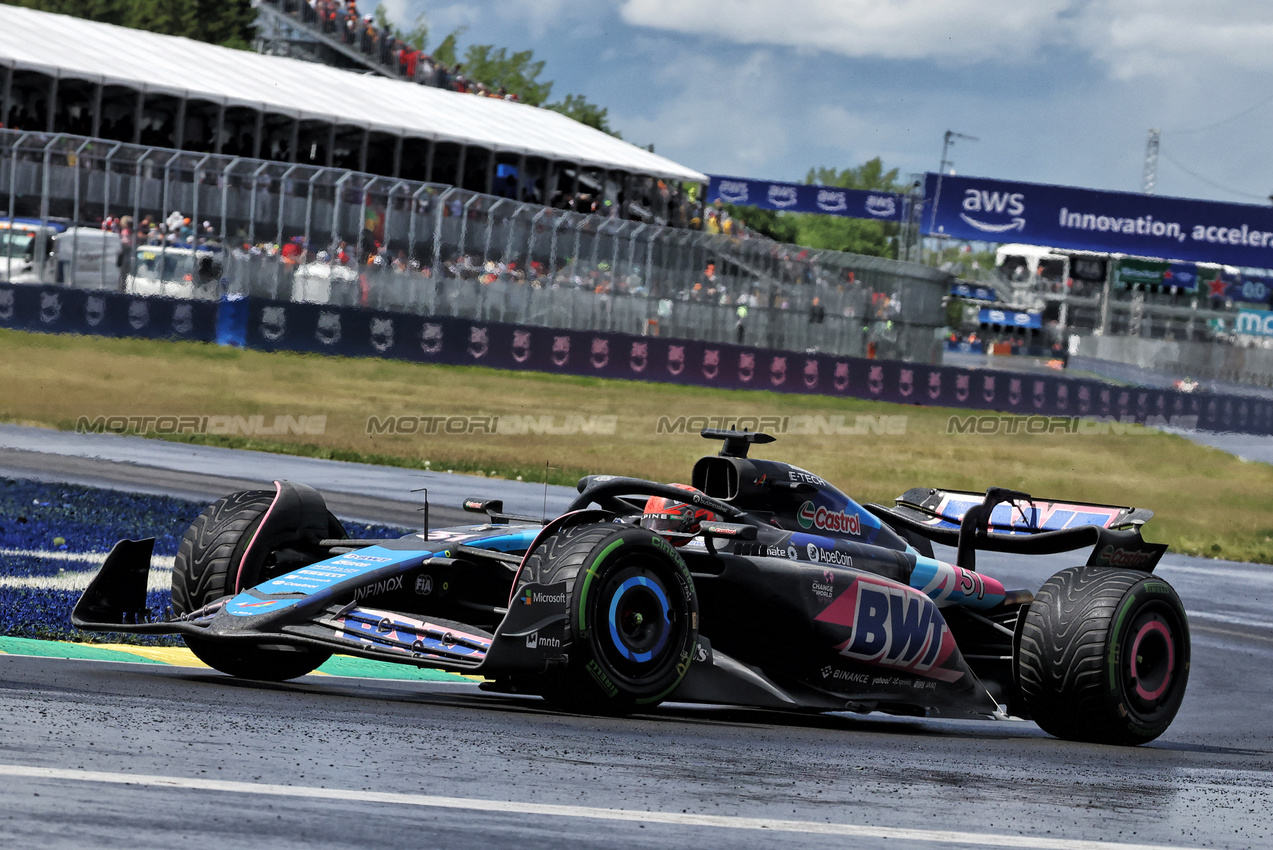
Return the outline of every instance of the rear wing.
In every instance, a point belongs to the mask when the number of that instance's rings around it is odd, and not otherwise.
[[[994,487],[983,493],[915,487],[896,499],[894,509],[874,504],[866,506],[888,523],[941,544],[957,548],[957,565],[975,569],[975,550],[1036,554],[1052,554],[1093,546],[1087,564],[1131,568],[1150,572],[1166,550],[1166,545],[1144,542],[1139,528],[1154,515],[1150,510],[1133,507],[1036,499],[1024,493]]]

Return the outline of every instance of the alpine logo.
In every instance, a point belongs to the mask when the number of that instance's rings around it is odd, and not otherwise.
[[[1022,217],[1025,210],[1024,194],[992,191],[977,189],[966,189],[960,218],[974,228],[987,233],[1004,233],[1014,230],[1023,231],[1027,220]],[[1011,222],[999,223],[982,221],[978,218],[986,214],[1011,215]],[[975,214],[979,217],[974,218],[970,213]]]
[[[798,521],[803,529],[816,528],[821,530],[858,536],[861,534],[861,517],[855,513],[846,514],[839,511],[832,511],[824,507],[815,507],[811,501],[807,501],[802,504],[797,514]]]

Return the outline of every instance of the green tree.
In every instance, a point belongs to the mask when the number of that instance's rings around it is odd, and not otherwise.
[[[446,36],[432,52],[433,59],[445,65],[453,67],[457,62],[457,45],[458,39],[467,28],[461,27]]]
[[[619,132],[610,127],[608,120],[608,109],[591,103],[582,95],[568,94],[563,100],[556,103],[546,104],[545,108],[561,113],[574,120],[618,138],[623,138]]]
[[[383,5],[378,5],[375,10],[374,15],[375,23],[380,30],[388,32],[393,35],[396,40],[407,44],[414,49],[422,51],[426,49],[430,30],[424,14],[422,13],[417,17],[411,30],[405,30],[390,21]]]
[[[815,214],[793,215],[797,232],[796,243],[809,247],[878,256],[887,256],[893,253],[893,244],[897,234],[897,225],[893,223]],[[823,167],[809,169],[805,183],[851,189],[896,192],[905,191],[898,181],[898,169],[885,170],[882,160],[877,157],[858,166],[841,171]]]
[[[110,0],[0,0],[9,4],[100,22],[125,26],[163,34],[181,36],[218,45],[245,49],[249,47],[255,34],[254,22],[256,15],[248,0]]]
[[[796,217],[782,212],[753,207],[724,204],[723,208],[736,220],[741,220],[747,228],[782,243],[798,243],[799,235]]]
[[[493,90],[504,89],[510,93],[516,93],[522,102],[537,106],[543,103],[551,92],[552,82],[538,79],[543,70],[544,60],[535,61],[531,49],[509,54],[506,48],[475,44],[468,47],[465,53],[465,73],[469,78],[483,83]]]

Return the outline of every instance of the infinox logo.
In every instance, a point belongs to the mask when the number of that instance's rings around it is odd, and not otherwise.
[[[797,514],[797,519],[802,528],[808,529],[813,528],[838,533],[843,533],[857,536],[861,535],[861,517],[857,514],[830,510],[825,507],[816,506],[810,501],[806,501],[801,506]]]
[[[1100,563],[1116,567],[1142,568],[1150,565],[1155,559],[1154,553],[1141,550],[1129,550],[1109,544],[1100,551],[1098,558]]]

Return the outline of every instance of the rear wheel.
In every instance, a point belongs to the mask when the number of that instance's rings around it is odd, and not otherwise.
[[[1190,660],[1190,641],[1186,614],[1176,593],[1163,579],[1137,571],[1086,566],[1062,570],[1045,583],[1026,612],[1017,659],[1017,680],[1024,703],[1039,726],[1054,736],[1071,740],[1132,745],[1143,744],[1161,735],[1175,718],[1186,689]]]
[[[218,500],[203,511],[183,535],[172,571],[172,603],[175,614],[189,613],[229,595],[317,560],[318,553],[307,551],[298,540],[269,552],[259,566],[243,563],[243,555],[275,497],[270,491],[254,490],[235,493]],[[332,653],[323,650],[284,644],[264,645],[255,643],[218,641],[182,636],[197,658],[215,669],[237,677],[282,681],[305,675],[326,661]],[[344,537],[343,529],[334,517],[329,518],[331,537]]]
[[[567,582],[571,640],[568,667],[544,688],[544,697],[567,710],[622,715],[642,706],[654,706],[681,684],[692,657],[698,634],[697,598],[689,572],[680,556],[666,540],[646,530],[607,523],[566,528],[542,544],[528,557],[518,588],[532,581],[545,585]]]

